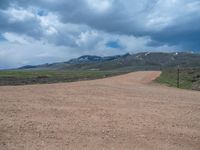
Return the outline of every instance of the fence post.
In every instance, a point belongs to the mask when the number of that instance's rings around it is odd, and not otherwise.
[[[181,87],[180,86],[180,67],[178,65],[177,72],[177,88]]]

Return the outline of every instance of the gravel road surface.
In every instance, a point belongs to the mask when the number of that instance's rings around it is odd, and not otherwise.
[[[0,150],[94,150],[188,150],[200,150],[200,92],[196,91],[183,90],[167,87],[152,83],[153,80],[160,75],[160,72],[154,71],[142,71],[109,78],[89,81],[85,81],[70,83],[66,83],[39,85],[15,86],[6,86],[0,87]]]

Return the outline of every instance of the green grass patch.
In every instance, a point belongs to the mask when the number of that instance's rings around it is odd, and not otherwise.
[[[181,68],[180,71],[180,88],[185,89],[190,89],[199,90],[200,73],[200,69],[198,68],[189,68],[191,69],[185,68]],[[168,85],[169,86],[177,87],[177,69],[171,68],[172,69],[167,69],[162,71],[162,73],[159,78],[156,79],[157,82]]]
[[[35,84],[49,83],[66,82],[70,82],[83,80],[87,80],[103,78],[116,75],[127,73],[128,72],[110,71],[30,71],[14,70],[10,70],[8,71],[0,71],[0,85],[16,85]]]

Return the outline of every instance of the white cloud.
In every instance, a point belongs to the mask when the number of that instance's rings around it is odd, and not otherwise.
[[[8,68],[19,67],[25,65],[34,65],[46,63],[50,63],[62,61],[65,61],[71,58],[71,57],[75,57],[79,56],[77,52],[73,48],[69,47],[60,46],[56,46],[52,44],[44,43],[40,41],[33,41],[29,43],[26,44],[12,43],[5,41],[4,42],[0,42],[0,69],[3,68]]]
[[[128,52],[153,51],[185,50],[190,49],[199,49],[200,29],[198,25],[200,22],[200,4],[199,0],[75,0],[60,0],[59,2],[55,0],[37,0],[33,1],[17,0],[9,0],[13,3],[0,8],[0,67],[7,66],[16,66],[28,64],[36,64],[57,61],[65,61],[69,58],[87,54],[98,55],[111,55],[120,54]],[[105,44],[111,41],[118,42],[119,47],[110,47]]]
[[[112,6],[113,0],[86,0],[88,5],[89,5],[89,7],[95,11],[102,13],[108,11]]]
[[[95,31],[94,31],[90,30],[92,31],[81,32],[76,40],[76,44],[81,48],[93,48],[98,42],[100,37],[99,36],[97,32]]]
[[[17,8],[10,7],[8,10],[2,11],[4,13],[9,17],[9,21],[11,22],[15,22],[22,21],[34,18],[35,16],[33,12],[25,10],[25,9],[17,7]]]
[[[61,25],[57,16],[52,14],[52,13],[47,14],[49,15],[41,16],[37,16],[40,21],[40,24],[41,26],[44,30],[44,34],[50,35],[57,34],[58,32],[56,28],[59,28]]]
[[[142,37],[142,38],[131,36],[115,34],[109,34],[104,32],[90,29],[84,32],[80,32],[80,34],[76,36],[74,34],[74,39],[77,45],[76,47],[63,45],[63,46],[56,45],[45,40],[35,40],[32,38],[25,35],[20,35],[12,33],[5,33],[4,36],[7,41],[0,42],[0,57],[1,63],[0,68],[9,67],[16,67],[33,64],[32,65],[55,62],[66,61],[71,58],[77,57],[79,56],[88,54],[93,55],[99,55],[103,56],[112,55],[123,54],[128,52],[133,53],[144,51],[156,51],[160,50],[167,51],[173,48],[166,45],[155,48],[146,44],[152,40],[148,37]],[[118,41],[121,46],[117,48],[107,47],[106,43],[110,41]]]
[[[7,32],[3,34],[3,36],[8,42],[13,43],[24,44],[28,44],[32,42],[33,40],[34,39],[25,35],[20,35],[13,33]]]
[[[155,30],[157,31],[162,30],[167,27],[170,27],[174,25],[183,25],[181,24],[188,22],[186,21],[191,21],[191,19],[195,19],[192,17],[200,15],[200,2],[198,1],[179,0],[158,0],[155,4],[152,10],[147,14],[147,18],[145,18],[145,25],[148,29],[149,30]]]

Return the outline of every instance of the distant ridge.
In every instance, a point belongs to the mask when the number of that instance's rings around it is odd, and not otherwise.
[[[28,69],[37,68],[37,66],[27,65],[25,66],[23,66],[17,69]]]
[[[119,55],[103,57],[98,56],[86,55],[82,56],[78,58],[72,59],[66,62],[54,63],[50,64],[46,64],[34,66],[29,65],[18,68],[18,69],[23,70],[124,70],[158,70],[163,69],[169,67],[175,67],[179,65],[181,67],[200,67],[200,55],[199,53],[177,52],[172,53],[152,52],[142,52],[144,53],[130,54],[128,53],[124,55]]]

